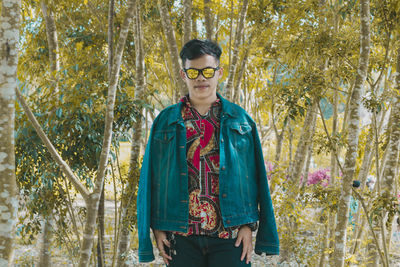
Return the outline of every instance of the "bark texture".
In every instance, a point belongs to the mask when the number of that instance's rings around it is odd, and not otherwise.
[[[172,24],[168,9],[166,0],[158,0],[157,2],[161,18],[162,26],[166,41],[171,61],[172,67],[172,74],[175,81],[176,87],[180,95],[180,96],[184,96],[187,90],[184,81],[180,78],[180,73],[179,54],[174,30]]]
[[[51,76],[53,87],[52,97],[56,100],[58,99],[58,94],[59,90],[58,85],[58,73],[60,69],[59,52],[58,40],[58,36],[53,12],[49,10],[44,0],[41,0],[41,8],[46,26],[47,42],[48,42],[49,56]]]
[[[291,182],[295,185],[299,185],[300,179],[303,172],[306,157],[304,155],[308,149],[310,145],[312,140],[313,130],[313,122],[315,121],[316,113],[318,105],[318,101],[319,100],[315,99],[312,106],[309,107],[304,123],[301,133],[299,141],[297,147],[294,158],[294,162],[292,166],[289,171],[289,178]],[[296,192],[296,190],[293,191]]]
[[[206,30],[206,38],[209,40],[211,40],[213,35],[213,19],[210,6],[211,5],[211,1],[209,0],[205,0],[203,1],[204,7],[205,26]]]
[[[348,147],[346,153],[345,159],[341,193],[338,204],[337,223],[335,233],[335,245],[333,254],[334,266],[340,267],[344,265],[346,246],[346,240],[347,234],[346,230],[348,221],[349,205],[352,182],[355,170],[356,160],[358,147],[360,111],[360,103],[362,88],[366,79],[368,67],[370,48],[370,15],[369,0],[360,0],[361,26],[360,40],[361,44],[360,51],[359,64],[354,87],[350,99],[350,103],[348,126]]]
[[[87,208],[87,216],[85,224],[83,243],[82,243],[79,266],[84,267],[88,266],[89,264],[95,230],[96,220],[99,201],[104,182],[105,172],[107,166],[112,136],[112,127],[114,115],[114,110],[116,93],[122,57],[131,22],[133,18],[134,10],[135,0],[129,0],[127,9],[122,27],[120,33],[117,45],[111,73],[112,73],[108,90],[106,113],[105,120],[105,128],[102,148],[99,165],[97,172],[95,183],[94,190],[86,202]]]
[[[39,261],[38,266],[41,267],[48,267],[52,266],[51,257],[50,246],[51,248],[51,238],[53,234],[52,220],[52,216],[48,215],[45,219],[43,223],[42,242],[39,257]]]
[[[130,237],[130,232],[129,227],[133,214],[136,210],[135,199],[136,201],[136,189],[139,181],[140,159],[140,150],[142,143],[142,132],[143,134],[142,116],[140,115],[136,120],[133,127],[134,131],[132,141],[130,155],[130,163],[128,177],[128,183],[124,192],[122,204],[122,215],[121,222],[122,220],[121,236],[119,241],[118,266],[127,266],[124,260],[127,251],[129,247]],[[141,23],[141,12],[140,3],[138,0],[135,9],[134,32],[136,63],[136,77],[135,100],[145,100],[145,67],[143,43],[143,35]],[[139,110],[139,114],[143,114],[144,108],[140,106]]]
[[[226,93],[228,98],[232,100],[235,96],[234,95],[233,88],[236,72],[238,65],[239,49],[241,37],[243,33],[244,24],[246,15],[247,13],[249,1],[248,0],[244,0],[242,4],[242,8],[240,12],[238,24],[236,30],[234,39],[234,43],[232,51],[232,57],[229,66],[229,70],[226,87]]]
[[[191,38],[191,30],[192,24],[191,26],[192,20],[192,0],[185,0],[183,1],[184,13],[184,19],[183,38],[183,44],[187,43]]]
[[[14,131],[15,105],[15,88],[17,88],[17,82],[16,78],[18,61],[18,52],[17,48],[19,37],[20,15],[20,1],[3,0],[1,5],[0,30],[0,54],[1,52],[0,63],[0,215],[0,266],[11,266],[13,258],[13,243],[15,231],[15,227],[17,222],[18,196],[15,173]]]

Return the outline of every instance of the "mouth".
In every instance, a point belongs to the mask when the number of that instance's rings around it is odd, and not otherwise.
[[[209,87],[209,85],[196,85],[198,86],[194,86],[194,88],[199,89],[205,89]]]

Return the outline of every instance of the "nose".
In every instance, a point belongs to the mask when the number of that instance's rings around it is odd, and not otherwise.
[[[202,71],[201,70],[197,78],[196,79],[196,80],[201,81],[207,80],[206,79],[203,75]]]

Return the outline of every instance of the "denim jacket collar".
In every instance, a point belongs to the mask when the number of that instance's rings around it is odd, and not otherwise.
[[[183,102],[180,102],[176,104],[179,107],[176,109],[172,109],[168,117],[168,125],[174,124],[175,123],[179,123],[183,125],[183,119],[181,113]],[[226,114],[227,115],[231,117],[238,117],[237,111],[232,107],[232,103],[228,101],[224,98],[218,93],[217,94],[218,98],[221,100],[222,106],[222,115]]]

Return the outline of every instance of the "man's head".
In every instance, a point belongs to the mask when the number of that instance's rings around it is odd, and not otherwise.
[[[181,76],[188,88],[190,100],[200,104],[210,103],[216,99],[216,89],[218,84],[218,80],[222,77],[222,69],[219,65],[219,60],[222,52],[218,44],[208,40],[205,41],[194,39],[185,44],[181,50],[180,55],[182,62],[183,70],[181,70]]]
[[[219,45],[218,44],[208,40],[204,40],[193,39],[185,44],[182,48],[180,55],[182,61],[182,65],[184,69],[185,67],[186,61],[196,59],[204,55],[209,55],[213,56],[216,60],[219,66],[219,62],[222,51]]]

